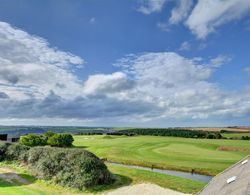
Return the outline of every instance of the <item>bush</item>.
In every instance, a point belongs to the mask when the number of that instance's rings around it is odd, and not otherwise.
[[[52,180],[57,183],[64,186],[77,188],[81,190],[86,188],[100,184],[110,184],[113,180],[112,174],[109,172],[106,166],[101,159],[100,159],[92,153],[82,149],[70,148],[60,148],[45,146],[30,147],[19,144],[6,144],[0,142],[0,151],[2,160],[13,160],[27,163],[29,167],[43,179],[48,179]]]
[[[5,153],[5,159],[8,160],[18,160],[24,162],[26,162],[28,157],[28,151],[30,148],[30,147],[19,144],[10,144],[7,148],[6,152]]]
[[[21,136],[20,139],[19,143],[26,146],[43,146],[47,144],[47,139],[44,135],[28,134],[29,135]]]
[[[49,179],[53,179],[57,183],[65,186],[77,188],[82,190],[82,189],[99,184],[106,184],[112,182],[112,175],[108,170],[105,164],[97,157],[93,154],[84,150],[80,149],[53,148],[50,147],[34,147],[29,150],[28,164],[32,166],[39,174],[42,178]]]
[[[6,157],[6,152],[9,145],[9,144],[4,142],[0,142],[0,161],[4,160]]]
[[[72,144],[74,140],[71,134],[54,134],[53,136],[49,137],[47,142],[48,144],[48,145],[60,147],[68,147],[72,146]]]
[[[244,140],[250,140],[250,137],[248,136],[242,136],[241,139]]]

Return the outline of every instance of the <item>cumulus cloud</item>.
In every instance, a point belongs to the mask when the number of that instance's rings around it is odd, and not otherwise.
[[[13,27],[7,23],[0,22],[0,81],[1,85],[0,88],[5,88],[7,94],[12,98],[11,94],[19,94],[19,97],[29,98],[28,90],[32,89],[32,95],[38,98],[42,98],[48,95],[52,90],[63,96],[68,97],[78,93],[80,87],[78,79],[71,71],[81,67],[83,63],[83,59],[70,53],[59,50],[50,46],[46,40],[36,36],[31,35],[24,31]],[[58,85],[64,86],[63,91]]]
[[[241,104],[249,105],[249,99],[245,95],[240,97],[235,94],[225,92],[218,87],[216,83],[208,82],[215,68],[220,66],[214,66],[216,60],[207,64],[201,59],[189,59],[181,56],[175,53],[167,52],[162,53],[147,53],[139,55],[130,55],[127,57],[120,60],[116,65],[122,67],[126,72],[134,77],[136,81],[136,90],[135,90],[126,96],[134,100],[137,99],[155,103],[156,108],[162,108],[163,111],[160,113],[158,117],[171,119],[172,118],[187,118],[192,119],[216,117],[220,117],[241,115],[249,110],[249,108],[243,107]]]
[[[192,12],[186,22],[186,24],[191,31],[195,34],[196,34],[198,38],[204,39],[209,33],[214,32],[216,28],[228,22],[242,18],[244,16],[249,13],[250,9],[250,1],[246,0],[226,0],[228,1],[220,0],[199,0],[192,11]]]
[[[130,89],[133,87],[133,81],[128,79],[127,75],[124,73],[120,72],[116,72],[108,75],[102,74],[98,74],[89,76],[88,80],[84,83],[84,92],[87,94],[104,94],[115,93]]]
[[[190,29],[192,33],[196,35],[200,39],[205,39],[210,33],[215,32],[218,27],[229,22],[234,20],[238,20],[249,14],[250,10],[250,0],[200,0],[196,1],[190,0],[178,0],[173,2],[177,5],[171,10],[171,15],[167,23],[159,22],[158,21],[157,26],[161,29],[167,31],[170,29],[169,25],[173,24],[177,24],[181,22]],[[163,7],[169,0],[145,0],[140,2],[140,6],[137,10],[142,13],[146,14],[150,14],[156,12],[161,12]],[[248,24],[246,28],[247,30],[249,25]]]
[[[178,3],[176,7],[172,10],[170,19],[169,20],[170,24],[177,24],[185,19],[188,15],[191,10],[193,4],[193,0],[178,0]]]
[[[168,0],[141,0],[139,8],[136,10],[144,14],[150,14],[154,12],[160,12],[162,9],[164,5],[167,1]]]
[[[202,118],[244,116],[250,113],[250,90],[239,93],[231,93],[223,91],[217,84],[210,81],[213,72],[223,64],[228,62],[228,57],[221,55],[212,59],[188,58],[173,52],[163,52],[131,54],[117,61],[115,65],[120,71],[108,74],[97,74],[91,75],[84,81],[78,79],[73,70],[82,66],[84,60],[72,54],[51,47],[47,41],[39,37],[31,35],[24,31],[13,27],[6,23],[0,23],[0,119],[32,119],[46,118],[88,120],[99,120],[105,121],[106,119],[118,121],[133,120],[138,123],[149,120],[185,119],[190,120]]]

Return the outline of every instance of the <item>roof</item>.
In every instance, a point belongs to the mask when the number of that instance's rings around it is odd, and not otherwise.
[[[208,184],[202,191],[197,194],[202,195],[250,195],[250,156],[247,156],[247,157],[238,162],[213,178]]]

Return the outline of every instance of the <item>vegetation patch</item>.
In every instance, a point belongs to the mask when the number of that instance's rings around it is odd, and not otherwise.
[[[210,132],[199,130],[180,129],[178,128],[157,129],[145,128],[134,128],[136,129],[119,130],[115,132],[110,133],[108,134],[115,135],[125,135],[129,136],[138,135],[144,135],[163,136],[183,137],[188,138],[198,138],[217,139],[221,139],[222,137],[222,135],[218,132]]]
[[[113,182],[113,176],[108,170],[105,164],[98,157],[91,153],[87,151],[82,149],[70,148],[59,148],[47,146],[31,147],[26,146],[19,144],[1,144],[1,148],[3,156],[4,156],[3,160],[16,161],[27,164],[39,177],[47,180],[51,180],[63,186],[71,187],[76,188],[81,190],[89,188],[98,185],[109,184]]]
[[[217,148],[219,149],[217,150],[223,151],[227,151],[242,152],[249,152],[250,154],[250,149],[248,148],[243,148],[228,146],[221,146]]]
[[[20,144],[33,147],[34,146],[43,146],[47,145],[59,147],[71,147],[74,140],[71,134],[59,134],[49,131],[44,134],[30,134],[23,136],[20,137],[20,141],[19,142]]]
[[[163,174],[151,172],[149,171],[136,169],[132,168],[122,167],[118,166],[108,165],[109,170],[114,173],[117,174],[121,174],[124,176],[130,177],[132,180],[133,184],[146,182],[151,183],[153,183],[165,188],[169,188],[178,191],[186,193],[196,194],[198,192],[206,185],[206,183],[187,179],[182,178]]]

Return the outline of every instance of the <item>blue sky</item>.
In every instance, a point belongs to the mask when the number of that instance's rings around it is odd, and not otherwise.
[[[0,5],[0,87],[1,114],[0,124],[90,125],[99,126],[212,126],[235,125],[249,125],[250,111],[250,5],[249,0],[199,0],[143,0],[131,1],[115,0],[99,1],[95,0],[77,1],[63,0],[47,1],[1,0]]]

